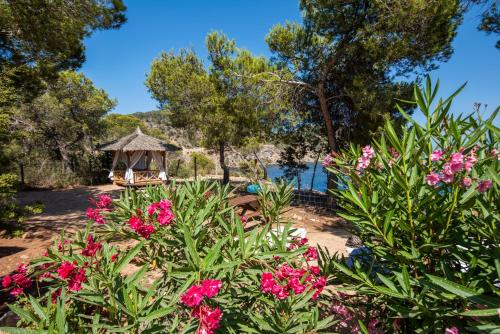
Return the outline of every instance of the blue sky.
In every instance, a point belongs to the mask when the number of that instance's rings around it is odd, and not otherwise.
[[[193,48],[201,57],[206,58],[204,40],[207,33],[213,30],[221,30],[236,41],[238,46],[249,49],[253,54],[270,56],[264,38],[273,25],[287,20],[301,22],[297,0],[261,0],[245,1],[215,0],[209,1],[195,0],[173,1],[152,0],[148,1],[133,0],[125,1],[128,8],[127,15],[128,21],[121,29],[96,32],[85,41],[86,51],[86,61],[82,70],[97,86],[106,90],[111,97],[119,100],[114,112],[125,114],[156,109],[156,102],[152,100],[144,84],[151,62],[162,51],[176,50],[187,47]],[[455,51],[449,62],[441,64],[439,69],[431,73],[432,79],[441,79],[440,95],[446,96],[467,80],[468,85],[455,101],[454,112],[471,113],[474,101],[488,104],[487,115],[500,103],[500,51],[494,48],[496,38],[477,31],[476,27],[479,19],[477,10],[468,14],[459,30],[453,44]]]

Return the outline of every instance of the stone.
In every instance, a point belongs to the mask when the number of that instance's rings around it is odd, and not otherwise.
[[[33,233],[31,232],[25,232],[22,236],[23,239],[30,239],[34,237]]]

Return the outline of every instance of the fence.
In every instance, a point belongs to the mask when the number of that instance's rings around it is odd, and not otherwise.
[[[294,190],[294,197],[292,201],[292,205],[298,206],[299,205],[308,205],[322,208],[327,210],[332,211],[336,209],[336,205],[332,197],[327,194],[316,191],[302,191]]]

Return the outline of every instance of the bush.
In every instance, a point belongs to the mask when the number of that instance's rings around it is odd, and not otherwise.
[[[7,234],[14,236],[19,236],[23,233],[22,224],[27,215],[40,213],[43,209],[43,204],[39,202],[35,202],[24,206],[20,206],[15,203],[15,197],[19,184],[17,175],[13,173],[7,173],[3,174],[0,174],[0,230],[7,230]]]
[[[355,232],[362,240],[365,247],[346,264],[340,257],[320,251],[325,273],[336,276],[335,282],[350,293],[343,301],[357,310],[364,308],[363,321],[372,319],[378,329],[384,332],[438,332],[455,333],[459,331],[490,332],[500,331],[500,323],[497,309],[500,304],[500,258],[498,225],[500,220],[498,208],[499,163],[498,130],[493,124],[498,108],[489,119],[455,116],[450,113],[454,93],[449,99],[436,101],[437,87],[432,88],[428,78],[425,90],[415,89],[414,102],[426,118],[426,123],[421,125],[399,110],[409,121],[410,126],[401,130],[399,136],[390,123],[385,124],[383,137],[361,150],[353,146],[341,155],[331,155],[325,161],[331,171],[347,181],[347,189],[335,191],[343,211],[340,215],[352,223]]]
[[[35,261],[28,267],[21,265],[14,275],[4,277],[2,282],[6,293],[18,298],[8,307],[20,317],[18,327],[42,331],[81,333],[85,332],[176,333],[213,333],[218,330],[224,333],[310,333],[328,329],[333,325],[333,318],[321,310],[327,304],[326,279],[312,262],[316,257],[316,248],[306,246],[306,240],[295,240],[290,237],[291,229],[287,225],[279,235],[272,232],[269,225],[246,232],[240,218],[227,203],[229,190],[217,183],[195,182],[178,186],[146,188],[142,191],[126,190],[119,200],[113,201],[107,196],[101,196],[87,212],[90,221],[87,229],[78,233],[76,240],[66,241],[62,234],[60,242],[48,250],[46,255]],[[121,251],[112,242],[117,240],[133,240],[133,246],[129,250]],[[278,195],[287,192],[278,186],[277,196],[268,196],[269,200],[283,201]],[[127,277],[121,272],[132,263],[136,270]],[[18,328],[0,328],[7,333],[19,333]]]
[[[191,173],[194,177],[195,169],[195,160],[196,158],[197,172],[198,176],[202,175],[213,174],[214,174],[215,170],[215,164],[210,157],[202,153],[197,152],[193,152],[190,156],[191,159],[189,164],[189,168],[191,171]]]

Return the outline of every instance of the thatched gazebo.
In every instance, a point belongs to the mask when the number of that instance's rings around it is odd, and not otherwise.
[[[156,138],[143,134],[139,127],[131,134],[114,141],[105,144],[100,147],[101,151],[113,151],[113,162],[109,176],[115,184],[124,186],[129,185],[136,185],[157,184],[162,183],[168,179],[166,158],[167,160],[167,152],[180,150],[180,148],[162,141]],[[152,162],[156,165],[156,169],[151,169]],[[124,169],[116,169],[120,165],[124,166]]]

